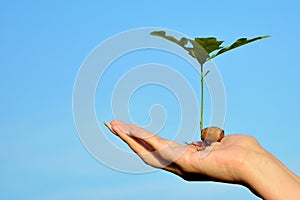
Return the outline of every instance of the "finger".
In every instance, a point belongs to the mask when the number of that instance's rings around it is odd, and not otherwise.
[[[120,137],[123,141],[127,143],[128,145],[135,153],[140,154],[145,154],[151,152],[149,151],[153,151],[154,150],[145,143],[137,138],[134,138],[129,135],[130,126],[118,120],[115,120],[110,123],[106,123],[106,126],[115,134]]]
[[[138,154],[141,159],[147,164],[152,166],[156,168],[160,168],[171,172],[176,174],[180,174],[180,167],[176,164],[176,160],[177,160],[189,149],[181,145],[171,141],[163,139],[158,136],[135,125],[131,124],[125,124],[124,122],[117,120],[113,120],[108,127],[111,127],[112,131],[128,144],[131,149]]]
[[[111,124],[108,122],[104,122],[104,124],[112,133],[116,134],[113,130]]]
[[[160,157],[160,155],[156,152],[154,152],[155,150],[142,140],[136,137],[132,136],[129,135],[130,129],[136,127],[135,125],[130,125],[126,124],[121,121],[117,120],[116,120],[109,123],[105,123],[106,126],[115,134],[119,136],[122,140],[126,142],[133,151],[138,154],[145,163],[152,166],[156,168],[162,168],[169,171],[174,171],[174,170],[171,166],[167,166],[171,163]]]
[[[189,149],[175,142],[168,140],[162,138],[142,128],[132,125],[132,127],[129,132],[129,134],[133,136],[141,139],[154,149],[155,149],[157,154],[161,159],[165,161],[165,163],[171,164],[172,163],[179,159],[179,158]]]
[[[142,128],[132,124],[126,124],[123,122],[119,120],[115,120],[111,122],[111,124],[114,132],[116,128],[122,132],[124,134],[131,137],[131,138],[135,138],[140,140],[152,147],[155,151],[156,150],[160,149],[162,143],[167,143],[168,140],[165,140],[146,130]]]
[[[124,141],[128,143],[131,148],[142,157],[145,152],[149,154],[150,153],[165,166],[170,164],[175,161],[182,156],[187,149],[181,145],[169,140],[166,140],[144,129],[132,124],[126,124],[122,121],[114,120],[111,124],[114,131],[118,133],[120,132],[123,134],[118,134]],[[144,149],[140,151],[136,151],[139,143]],[[133,140],[133,143],[129,143]]]
[[[164,148],[168,145],[174,146],[175,142],[168,140],[162,138],[140,127],[133,125],[132,124],[131,130],[130,128],[129,134],[134,137],[138,138],[142,140],[150,146],[157,151],[159,151]]]

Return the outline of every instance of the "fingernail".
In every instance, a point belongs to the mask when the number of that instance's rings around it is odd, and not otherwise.
[[[104,124],[112,133],[116,134],[113,130],[111,124],[108,122],[104,122]]]

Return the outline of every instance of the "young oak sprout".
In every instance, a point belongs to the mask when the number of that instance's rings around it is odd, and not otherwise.
[[[217,127],[208,127],[203,130],[204,106],[204,79],[209,73],[209,71],[204,71],[204,65],[207,61],[212,59],[226,52],[249,43],[253,42],[258,40],[270,37],[268,36],[263,36],[252,38],[253,39],[241,38],[239,39],[229,46],[224,47],[220,45],[225,41],[220,41],[213,37],[200,38],[190,39],[183,37],[178,40],[175,37],[167,35],[165,31],[154,31],[149,34],[154,36],[158,36],[175,43],[185,49],[191,56],[197,60],[200,66],[200,85],[201,89],[200,100],[200,126],[201,138],[205,145],[208,146],[213,142],[219,142],[224,136],[224,130]]]

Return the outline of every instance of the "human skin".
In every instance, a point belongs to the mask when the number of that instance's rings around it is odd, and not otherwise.
[[[254,137],[238,134],[234,134],[226,136],[219,142],[212,143],[212,145],[200,151],[197,147],[203,143],[197,142],[187,145],[182,145],[172,141],[164,139],[141,128],[132,124],[126,124],[120,120],[115,120],[110,123],[104,123],[112,132],[118,136],[147,164],[153,167],[163,169],[179,176],[188,181],[212,181],[236,184],[242,185],[248,188],[256,195],[264,199],[280,200],[285,199],[293,200],[294,199],[300,199],[300,178],[283,165],[280,161],[262,147],[260,145]]]

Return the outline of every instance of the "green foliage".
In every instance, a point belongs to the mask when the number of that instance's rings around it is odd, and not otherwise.
[[[255,41],[262,39],[270,37],[268,36],[262,36],[250,39],[245,38],[241,38],[237,40],[232,44],[229,46],[225,47],[221,46],[223,42],[218,40],[214,37],[200,38],[195,38],[194,40],[183,37],[178,40],[175,37],[167,35],[165,31],[155,31],[150,33],[152,34],[150,35],[161,37],[175,43],[183,48],[188,51],[189,54],[193,57],[202,65],[207,61],[219,55],[236,48]],[[213,54],[216,50],[217,52]]]
[[[195,38],[195,41],[201,45],[207,52],[208,53],[210,53],[218,49],[221,49],[222,47],[223,46],[219,46],[224,42],[222,41],[218,41],[216,38],[212,37],[207,37],[209,38]]]
[[[183,48],[188,51],[189,54],[193,57],[197,59],[200,64],[204,64],[209,57],[209,55],[207,51],[197,42],[193,40],[183,37],[179,40],[178,41],[175,37],[166,35],[166,32],[164,31],[155,31],[150,33],[152,34],[150,35],[158,36],[168,40],[177,44]],[[194,47],[188,47],[189,43]]]
[[[179,45],[183,47],[188,43],[188,40],[185,38],[184,37],[179,40],[178,40],[172,36],[167,36],[165,31],[154,31],[150,33],[151,35],[156,36],[162,37]]]
[[[226,52],[236,48],[255,41],[269,37],[270,36],[262,36],[250,39],[245,38],[241,38],[237,40],[229,46],[225,47],[221,46],[224,41],[220,41],[213,37],[202,38],[188,39],[184,37],[180,38],[179,40],[172,36],[166,35],[166,31],[155,31],[150,33],[152,35],[161,37],[175,43],[183,48],[193,57],[199,62],[200,66],[200,75],[201,97],[200,95],[201,102],[200,109],[201,107],[200,120],[200,130],[202,133],[203,127],[204,105],[204,80],[205,76],[210,72],[208,71],[204,72],[203,66],[205,62],[218,56]]]
[[[271,36],[259,36],[261,37],[256,37],[251,39],[243,38],[241,38],[235,41],[234,43],[227,47],[222,47],[221,50],[220,50],[215,54],[211,55],[211,59],[223,53],[233,49],[244,45],[255,41],[258,40],[270,37]]]

